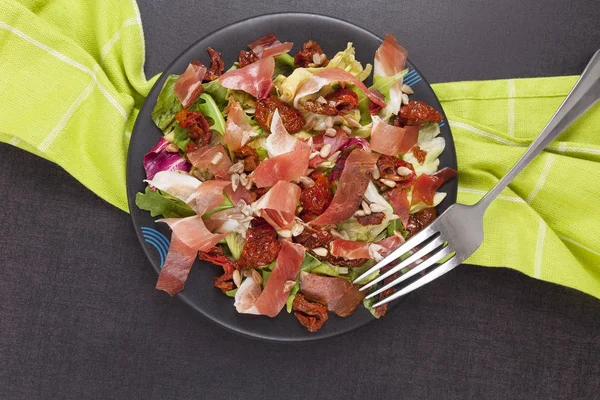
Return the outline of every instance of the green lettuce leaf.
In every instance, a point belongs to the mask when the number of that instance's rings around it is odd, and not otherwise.
[[[245,240],[241,235],[235,232],[233,232],[225,238],[228,247],[234,260],[238,261],[241,255],[244,246]]]
[[[350,41],[346,49],[337,53],[329,62],[327,66],[323,68],[309,68],[309,72],[315,73],[325,68],[340,68],[353,75],[361,81],[364,81],[370,74],[372,70],[372,65],[367,63],[364,69],[362,65],[355,57],[355,49]]]
[[[178,218],[192,216],[196,214],[189,206],[182,201],[165,193],[158,190],[153,191],[148,187],[146,187],[145,193],[136,193],[136,204],[139,208],[150,212],[152,217],[155,217],[161,215],[166,218]]]
[[[192,110],[201,112],[212,120],[212,124],[210,128],[215,130],[224,135],[225,129],[225,121],[222,113],[212,96],[207,93],[202,93],[196,101],[190,108]]]
[[[291,74],[284,79],[276,79],[275,86],[279,95],[281,100],[288,103],[292,101],[299,87],[312,76],[311,72],[304,68],[296,68]]]
[[[314,268],[321,264],[321,261],[317,259],[307,252],[305,255],[303,262],[301,265],[301,270],[307,272],[309,272]]]
[[[175,116],[182,108],[182,106],[179,100],[175,95],[174,90],[175,81],[176,81],[179,75],[169,75],[166,80],[158,96],[154,110],[152,112],[151,117],[155,124],[165,133],[171,130],[173,125]]]
[[[408,68],[394,75],[389,77],[385,77],[377,75],[374,76],[373,81],[374,83],[369,89],[378,91],[385,96],[386,103],[390,101],[389,94],[390,90],[394,84],[400,82],[404,76],[409,71]]]
[[[291,313],[292,309],[293,302],[296,296],[300,289],[300,285],[297,281],[296,283],[290,291],[290,292],[286,301],[286,309],[288,313]]]
[[[373,316],[374,317],[378,319],[381,318],[375,313],[376,309],[372,306],[376,303],[377,297],[373,297],[368,299],[363,300],[363,305]]]
[[[178,146],[180,150],[185,151],[187,144],[191,142],[191,140],[188,135],[188,129],[184,128],[182,128],[179,124],[175,124],[175,128],[172,132],[173,138],[173,143],[177,145]]]
[[[275,61],[275,67],[273,77],[277,77],[280,75],[289,75],[295,68],[295,63],[293,57],[287,53],[283,53],[274,57]]]
[[[214,208],[209,211],[203,215],[203,218],[206,219],[210,217],[213,214],[219,211],[222,211],[228,209],[235,207],[234,206],[230,199],[226,196],[224,196],[225,200]]]
[[[218,80],[214,80],[203,84],[203,92],[211,96],[221,111],[226,107],[228,103],[227,98],[227,88],[221,85]]]
[[[225,294],[230,297],[235,297],[235,295],[237,291],[238,288],[236,288],[229,291],[226,291]]]

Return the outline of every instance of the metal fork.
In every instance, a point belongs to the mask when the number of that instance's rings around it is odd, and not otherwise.
[[[591,59],[577,82],[549,122],[523,155],[504,177],[477,203],[473,205],[453,204],[433,222],[355,280],[354,283],[360,283],[364,279],[400,258],[400,262],[360,288],[361,291],[372,288],[380,282],[408,267],[412,267],[391,282],[368,294],[365,298],[371,298],[432,267],[429,272],[400,290],[374,304],[375,307],[385,304],[414,290],[434,280],[452,270],[476,251],[483,241],[483,216],[489,205],[526,165],[553,140],[600,99],[600,49]]]

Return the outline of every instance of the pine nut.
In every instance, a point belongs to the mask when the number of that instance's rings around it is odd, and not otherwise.
[[[412,88],[408,85],[407,84],[403,84],[401,88],[401,91],[407,94],[414,94],[414,92]]]
[[[362,201],[362,207],[365,214],[366,215],[370,215],[371,213],[371,209],[369,205],[364,201]]]
[[[328,254],[328,250],[322,247],[318,247],[311,250],[317,255],[322,257],[326,257]]]
[[[342,127],[341,125],[341,129],[347,134],[351,134],[352,131],[351,130],[348,126],[343,125]]]
[[[322,158],[326,158],[330,153],[331,149],[331,145],[329,144],[325,144],[321,149],[319,153]]]
[[[223,153],[219,152],[220,153],[216,153],[211,160],[211,164],[216,165],[220,162],[223,157]]]
[[[370,205],[370,208],[373,213],[377,213],[382,212],[386,209],[385,208],[384,206],[380,204],[375,203]]]
[[[263,281],[262,276],[257,270],[253,269],[252,268],[251,276],[254,281],[259,285],[262,285]]]
[[[324,133],[327,136],[331,137],[335,137],[337,135],[337,131],[333,128],[327,128]]]
[[[373,170],[372,177],[376,180],[380,178],[380,172],[376,164]]]
[[[356,216],[365,216],[365,212],[362,210],[358,210],[353,214]]]
[[[234,283],[238,288],[241,284],[241,276],[240,271],[236,269],[233,273],[233,279]]]
[[[310,160],[314,159],[314,158],[320,154],[320,152],[314,152],[310,154],[309,159]]]
[[[403,93],[401,97],[402,103],[403,104],[405,105],[409,103],[409,99],[407,94]]]
[[[323,96],[319,96],[316,100],[316,102],[322,104],[326,104],[327,102],[327,101]]]
[[[302,224],[298,223],[294,225],[294,226],[292,229],[292,234],[294,237],[298,236],[304,231],[304,227]]]
[[[401,176],[407,176],[411,174],[412,172],[413,171],[408,168],[402,166],[397,168],[397,173]]]
[[[283,290],[284,292],[288,292],[292,290],[292,288],[296,285],[296,281],[290,280],[289,280],[285,282]]]
[[[235,173],[231,175],[232,188],[234,192],[236,191],[239,185],[240,181],[240,175],[236,173]]]
[[[386,179],[382,179],[379,181],[385,185],[392,188],[396,186],[396,182],[392,181],[394,180]]]
[[[169,152],[174,153],[179,152],[179,148],[176,144],[172,143],[171,143],[166,147],[166,151]]]
[[[286,230],[279,230],[278,232],[279,236],[283,237],[284,238],[288,238],[292,237],[292,232],[290,230],[284,229]]]

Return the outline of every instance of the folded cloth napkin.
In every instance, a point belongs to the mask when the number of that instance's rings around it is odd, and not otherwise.
[[[69,0],[0,0],[0,140],[55,162],[103,199],[127,212],[125,173],[129,137],[140,106],[155,80],[147,81],[144,74],[144,40],[140,16],[135,0],[109,0],[80,2]],[[533,277],[571,287],[600,298],[600,230],[596,229],[600,212],[594,201],[600,196],[600,186],[596,185],[600,167],[600,139],[596,127],[600,122],[600,109],[595,107],[564,133],[529,165],[491,206],[485,216],[485,244],[466,262],[479,265],[509,267]],[[434,88],[447,114],[457,148],[459,171],[459,203],[473,204],[503,176],[542,129],[575,82],[576,76],[436,84]]]

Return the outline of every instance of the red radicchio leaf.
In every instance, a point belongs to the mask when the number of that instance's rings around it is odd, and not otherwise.
[[[189,172],[191,168],[191,165],[177,153],[168,152],[166,149],[169,144],[163,137],[158,142],[144,157],[144,168],[146,172],[147,179],[152,180],[155,174],[161,171],[166,171],[179,170]]]

